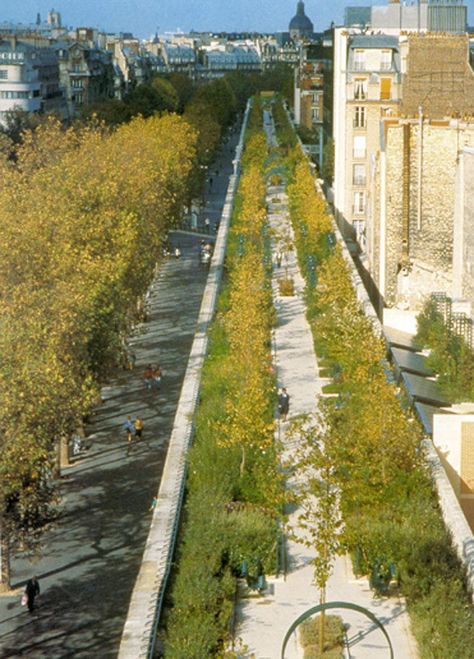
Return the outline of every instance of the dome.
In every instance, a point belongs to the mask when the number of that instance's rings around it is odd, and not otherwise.
[[[309,18],[305,14],[304,2],[300,0],[297,6],[297,12],[290,22],[289,27],[290,33],[299,33],[303,35],[312,34],[314,30],[313,24]]]

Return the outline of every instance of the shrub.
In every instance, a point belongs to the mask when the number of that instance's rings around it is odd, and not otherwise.
[[[304,649],[304,657],[311,659],[329,658],[340,659],[342,656],[342,650],[344,643],[345,631],[342,619],[340,616],[326,614],[324,617],[325,633],[324,640],[324,651],[322,655],[319,650],[320,626],[320,615],[309,619],[303,622],[299,629],[300,641]]]
[[[278,279],[279,293],[283,296],[294,296],[295,292],[294,287],[294,281],[292,277],[283,277]]]

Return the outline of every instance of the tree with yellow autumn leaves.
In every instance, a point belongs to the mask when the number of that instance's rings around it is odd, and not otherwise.
[[[0,490],[1,584],[9,586],[8,553],[20,541],[24,547],[35,542],[43,525],[50,519],[54,500],[53,476],[59,442],[76,429],[96,396],[100,380],[118,360],[123,342],[135,317],[136,302],[149,286],[167,231],[179,221],[183,205],[188,202],[196,161],[197,134],[181,117],[171,116],[138,118],[112,132],[97,124],[65,129],[54,118],[25,134],[12,159],[1,159],[0,203],[2,208],[0,239],[0,419]]]

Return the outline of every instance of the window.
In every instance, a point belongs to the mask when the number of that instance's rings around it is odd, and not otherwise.
[[[389,49],[388,51],[382,51],[381,54],[380,70],[385,71],[383,70],[390,70],[392,65],[392,53]]]
[[[367,79],[356,79],[354,83],[354,98],[357,100],[363,100],[367,98]]]
[[[362,214],[365,212],[366,200],[366,196],[365,191],[358,191],[354,192],[354,196],[353,211],[354,214]]]
[[[354,70],[358,70],[360,71],[365,70],[365,52],[362,50],[355,50],[354,53]]]
[[[82,80],[78,79],[72,79],[71,84],[72,87],[75,88],[82,88],[83,86]]]
[[[383,100],[387,100],[391,99],[391,82],[392,82],[391,78],[381,78],[380,83],[380,99]]]
[[[8,79],[8,70],[4,69],[0,69],[0,80],[4,80]]]
[[[365,135],[355,135],[353,143],[353,156],[356,158],[365,158],[366,152],[366,140]]]
[[[357,128],[365,128],[366,126],[366,108],[361,106],[356,106],[355,108],[354,121],[354,127]]]
[[[312,111],[312,120],[315,121],[320,121],[320,111],[319,107],[314,108],[313,106]]]
[[[365,164],[353,164],[353,185],[360,186],[365,186],[366,182],[366,169]]]

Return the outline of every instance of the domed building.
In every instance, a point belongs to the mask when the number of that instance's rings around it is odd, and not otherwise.
[[[297,12],[290,22],[289,27],[290,37],[294,40],[300,40],[306,38],[312,38],[314,33],[314,27],[312,21],[306,16],[304,4],[303,0],[299,0],[297,7]]]

